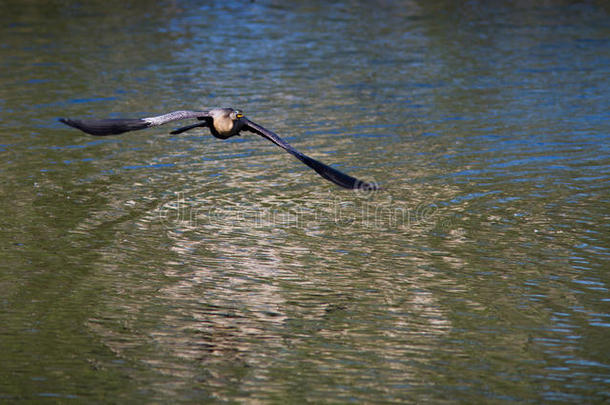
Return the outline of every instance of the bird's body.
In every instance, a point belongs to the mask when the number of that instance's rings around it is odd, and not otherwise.
[[[377,189],[374,184],[364,182],[350,176],[307,156],[298,151],[273,132],[247,119],[240,110],[229,108],[215,108],[208,111],[195,111],[183,110],[152,117],[132,119],[75,120],[67,118],[59,118],[62,123],[76,128],[91,135],[102,136],[119,134],[130,131],[139,130],[183,119],[196,119],[200,122],[173,130],[171,134],[178,134],[199,127],[208,127],[212,135],[220,139],[227,139],[233,136],[239,135],[241,131],[248,131],[260,135],[282,148],[313,169],[322,177],[342,187],[350,189]]]
[[[212,124],[210,128],[212,135],[220,139],[226,139],[239,134],[239,133],[243,128],[245,124],[243,114],[238,110],[234,110],[230,108],[218,108],[208,111],[212,118]]]

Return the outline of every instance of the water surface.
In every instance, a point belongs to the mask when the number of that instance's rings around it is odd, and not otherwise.
[[[525,2],[457,5],[450,2],[297,2],[289,6],[274,1],[201,3],[169,0],[152,9],[147,1],[67,3],[59,2],[5,2],[0,17],[0,258],[0,398],[9,402],[40,400],[102,402],[224,402],[599,403],[610,400],[609,192],[610,188],[610,49],[609,8],[602,2],[577,3],[552,1],[534,7]],[[251,119],[277,132],[301,151],[360,178],[380,183],[382,192],[356,193],[335,187],[272,144],[251,134],[221,143],[202,130],[172,137],[171,126],[106,138],[91,137],[57,123],[56,117],[150,116],[181,108],[241,107]]]

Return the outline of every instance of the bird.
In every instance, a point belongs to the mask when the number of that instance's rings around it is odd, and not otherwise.
[[[116,135],[131,131],[135,131],[158,126],[171,122],[188,119],[195,119],[199,122],[173,130],[170,134],[179,134],[200,127],[207,127],[213,136],[223,140],[239,135],[241,131],[247,131],[261,136],[283,149],[311,168],[325,179],[337,185],[347,189],[372,191],[379,189],[375,183],[359,180],[302,153],[293,147],[276,134],[260,125],[246,118],[242,110],[230,108],[214,108],[207,111],[180,110],[157,116],[142,118],[92,119],[85,120],[66,118],[58,118],[62,123],[80,130],[88,134],[98,136]]]

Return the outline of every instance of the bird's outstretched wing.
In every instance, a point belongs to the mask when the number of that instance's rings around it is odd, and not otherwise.
[[[294,148],[273,132],[247,119],[246,124],[243,129],[257,134],[267,139],[282,148],[318,173],[322,177],[342,187],[349,189],[356,189],[373,190],[377,189],[376,185],[359,180],[305,155]]]
[[[86,133],[100,136],[121,134],[125,132],[139,130],[179,120],[194,118],[207,121],[210,116],[209,112],[205,111],[187,111],[181,110],[158,116],[144,118],[130,119],[108,119],[86,120],[76,120],[68,118],[60,118],[59,121],[65,124],[81,130]]]

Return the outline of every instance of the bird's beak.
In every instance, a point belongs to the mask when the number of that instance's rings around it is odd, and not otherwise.
[[[239,114],[236,114],[237,119],[238,118],[242,118],[244,115],[241,113],[237,113]]]

